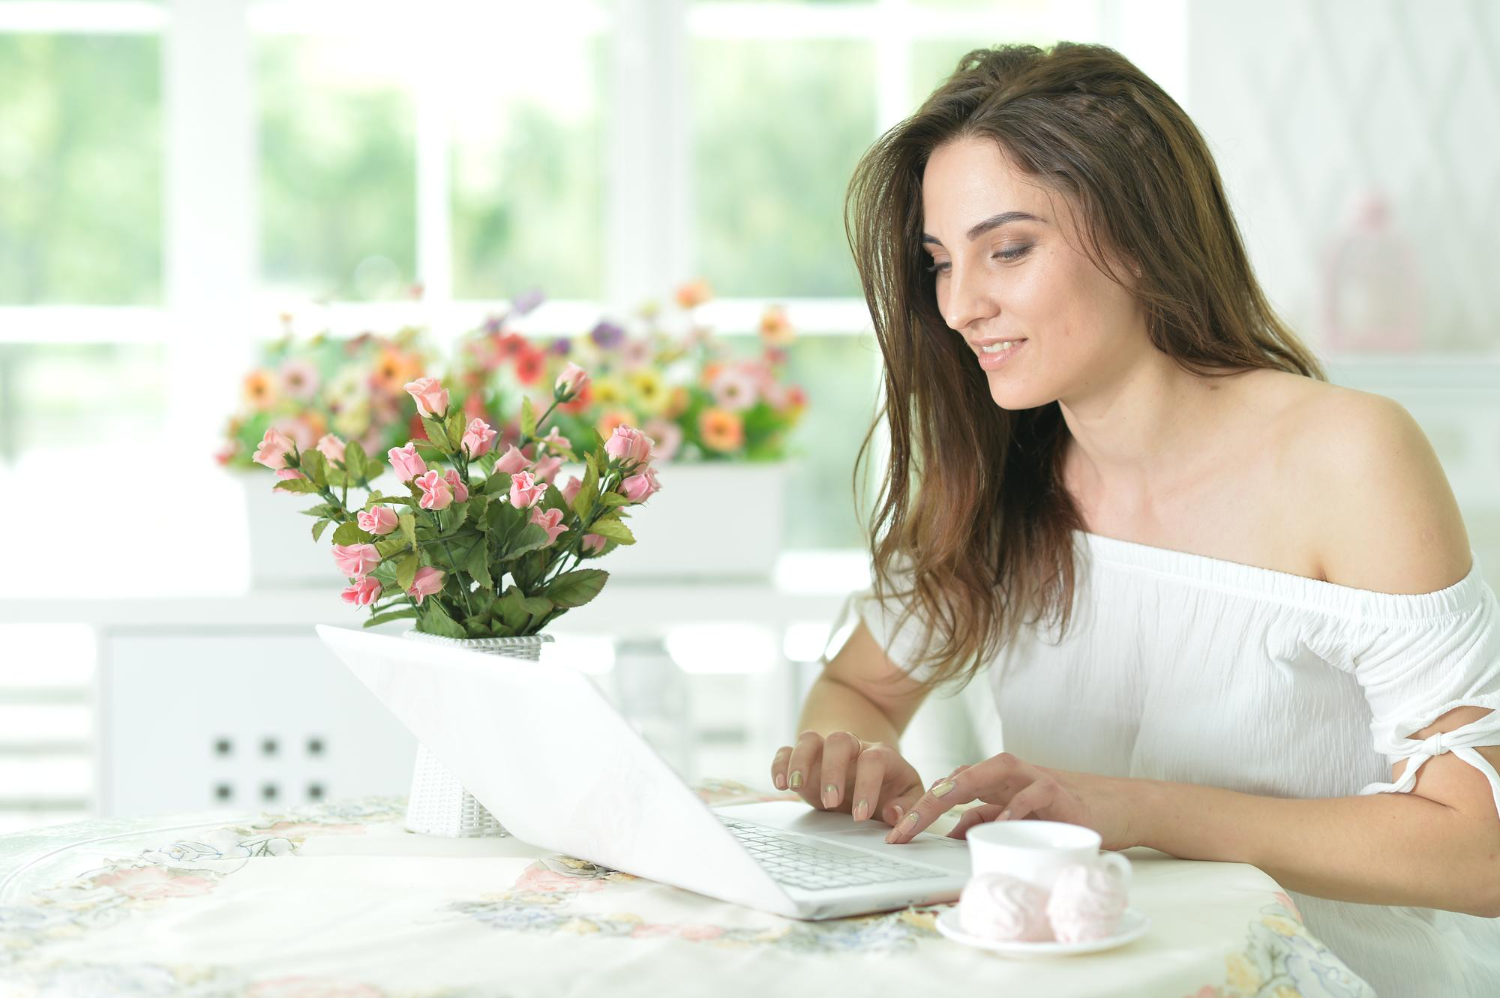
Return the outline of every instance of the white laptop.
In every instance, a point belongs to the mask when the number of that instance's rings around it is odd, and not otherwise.
[[[957,899],[971,871],[966,843],[927,831],[899,846],[883,842],[889,828],[876,819],[855,823],[849,814],[819,811],[798,800],[708,807],[615,709],[589,676],[566,666],[506,658],[361,630],[317,625],[319,636],[379,699],[511,833],[529,844],[752,908],[801,919],[823,919]]]

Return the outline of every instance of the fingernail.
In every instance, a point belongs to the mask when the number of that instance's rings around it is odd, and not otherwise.
[[[786,790],[786,780],[784,776],[780,774],[777,774],[773,782],[778,790]]]
[[[1011,815],[1011,810],[1007,808],[999,814],[996,820],[1008,820]]]
[[[836,806],[837,802],[837,789],[832,783],[824,787],[822,798],[824,806],[830,808]]]
[[[800,771],[792,771],[790,778],[790,785],[792,789],[799,789],[802,783],[802,775]]]
[[[914,810],[914,811],[908,813],[905,820],[913,825],[918,821],[920,814]]]
[[[954,786],[954,782],[950,780],[944,780],[932,788],[931,793],[935,796],[940,797],[951,791]]]
[[[853,819],[856,821],[861,821],[868,817],[868,810],[869,806],[867,800],[861,798],[856,804],[853,813]]]

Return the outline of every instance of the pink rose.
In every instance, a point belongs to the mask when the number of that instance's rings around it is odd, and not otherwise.
[[[458,474],[455,470],[450,469],[446,472],[444,479],[448,484],[452,490],[454,495],[454,501],[461,502],[467,501],[469,497],[469,493],[467,488]]]
[[[652,453],[652,460],[671,461],[680,448],[683,440],[683,430],[674,422],[661,418],[654,418],[646,422],[644,430],[654,442]]]
[[[418,503],[422,509],[433,510],[441,510],[447,508],[454,500],[453,491],[449,482],[436,470],[431,470],[415,479],[415,484],[423,493]]]
[[[416,598],[417,604],[421,605],[425,596],[433,595],[441,591],[444,583],[445,573],[441,570],[430,567],[421,567],[416,570],[413,585],[407,590],[408,594]]]
[[[606,444],[606,452],[611,458],[621,460],[631,464],[640,464],[650,460],[654,441],[639,430],[625,425],[617,426]]]
[[[320,452],[331,462],[344,460],[346,445],[341,439],[332,434],[325,434],[317,442],[316,449]]]
[[[287,468],[282,468],[275,472],[276,477],[281,480],[306,479],[306,475],[298,470]]]
[[[540,443],[556,450],[571,450],[571,443],[568,438],[561,436],[556,426],[552,426],[549,430],[548,434],[540,439]]]
[[[479,457],[489,452],[497,435],[496,431],[482,419],[476,417],[471,420],[462,437],[461,446],[465,453],[471,458]]]
[[[565,501],[571,506],[574,498],[582,487],[582,481],[576,476],[570,476],[569,480],[562,488],[562,495]]]
[[[563,458],[555,456],[548,456],[537,461],[534,472],[536,478],[549,484],[553,482],[563,463]]]
[[[415,442],[408,442],[405,446],[388,449],[387,455],[399,480],[404,483],[426,472],[427,468],[422,458],[416,453]]]
[[[555,390],[563,396],[565,400],[577,397],[590,383],[590,376],[577,364],[569,362],[559,375],[555,383]]]
[[[591,552],[595,553],[602,552],[607,542],[606,538],[596,534],[586,534],[583,539],[581,547],[584,552]]]
[[[531,462],[514,445],[510,445],[503,455],[498,459],[495,465],[495,470],[512,475],[527,468]]]
[[[274,470],[286,468],[286,454],[292,450],[294,446],[291,439],[277,429],[267,429],[253,457],[254,461]]]
[[[358,606],[367,606],[378,600],[382,592],[382,584],[373,577],[366,576],[345,589],[341,594],[341,598],[344,602]]]
[[[547,532],[549,546],[553,544],[561,533],[567,531],[568,527],[560,523],[564,512],[560,509],[554,508],[543,511],[540,507],[534,507],[529,522],[540,526]]]
[[[535,506],[542,498],[549,485],[537,482],[531,473],[522,471],[513,475],[509,496],[511,504],[517,508],[529,508]]]
[[[359,512],[356,517],[359,528],[373,535],[382,536],[393,532],[399,525],[398,516],[396,512],[388,507],[376,505],[369,510]]]
[[[337,566],[347,578],[363,579],[372,568],[380,562],[381,557],[373,544],[340,545],[334,544],[332,549]]]
[[[634,503],[641,503],[661,489],[654,470],[651,466],[646,466],[641,473],[625,478],[621,484],[621,493]]]
[[[448,391],[442,387],[437,378],[423,377],[402,386],[408,392],[414,400],[419,414],[425,417],[440,417],[445,415],[450,403]]]

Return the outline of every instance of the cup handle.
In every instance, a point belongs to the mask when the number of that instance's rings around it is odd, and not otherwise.
[[[1120,875],[1124,886],[1127,890],[1131,887],[1132,874],[1131,865],[1128,859],[1118,852],[1101,852],[1099,859],[1100,865],[1107,868],[1112,866]]]

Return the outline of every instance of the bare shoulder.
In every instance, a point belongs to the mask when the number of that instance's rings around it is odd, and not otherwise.
[[[1465,578],[1472,566],[1469,541],[1458,506],[1436,453],[1418,423],[1402,405],[1387,397],[1286,374],[1291,381],[1278,382],[1285,402],[1274,411],[1279,467],[1289,497],[1298,502],[1298,523],[1315,552],[1327,582],[1386,593],[1426,593],[1446,588]]]

